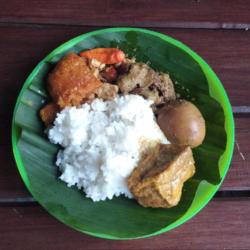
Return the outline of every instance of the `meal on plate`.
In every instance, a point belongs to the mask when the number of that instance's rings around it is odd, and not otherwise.
[[[169,74],[155,71],[147,63],[137,62],[135,58],[130,58],[122,51],[116,48],[96,48],[78,53],[69,53],[62,58],[48,76],[48,91],[51,97],[51,102],[47,103],[40,111],[40,116],[45,125],[49,140],[54,144],[58,144],[63,148],[58,152],[56,163],[61,173],[60,177],[69,187],[75,185],[95,202],[110,199],[116,196],[124,195],[129,198],[135,198],[139,204],[145,207],[156,207],[169,208],[177,205],[181,198],[184,183],[195,174],[195,163],[191,149],[202,144],[206,132],[204,119],[196,106],[187,100],[177,98],[174,87]]]

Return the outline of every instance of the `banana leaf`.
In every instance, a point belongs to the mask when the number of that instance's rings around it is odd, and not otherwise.
[[[19,171],[27,187],[36,200],[52,215],[62,222],[73,228],[91,235],[111,239],[131,239],[152,236],[169,230],[185,222],[203,208],[216,192],[224,178],[229,167],[232,155],[234,142],[234,125],[231,107],[228,98],[222,85],[213,71],[197,54],[180,42],[172,38],[159,33],[143,29],[131,28],[111,28],[87,33],[73,39],[58,47],[39,63],[27,79],[18,98],[14,113],[12,127],[12,140],[14,154]],[[50,143],[46,137],[43,126],[38,115],[39,110],[49,98],[46,88],[47,74],[62,57],[70,51],[78,52],[95,47],[117,47],[123,50],[131,57],[135,56],[137,61],[148,62],[155,70],[169,73],[175,85],[175,90],[184,98],[190,100],[198,106],[205,118],[207,131],[204,143],[193,151],[196,164],[196,175],[185,183],[181,200],[177,206],[169,209],[160,209],[144,208],[137,204],[135,200],[122,197],[100,202],[95,202],[85,197],[84,193],[74,188],[68,188],[66,184],[58,179],[59,174],[55,164],[55,160],[58,147]]]

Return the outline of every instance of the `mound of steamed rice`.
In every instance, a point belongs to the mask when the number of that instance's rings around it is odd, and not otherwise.
[[[137,95],[128,95],[119,97],[109,101],[104,101],[100,99],[96,99],[90,104],[85,104],[80,107],[67,107],[58,114],[53,126],[48,133],[50,141],[56,144],[60,144],[64,149],[58,152],[56,164],[62,173],[60,179],[67,183],[68,186],[76,185],[79,189],[83,188],[85,195],[95,201],[105,200],[106,198],[111,199],[115,196],[124,195],[130,198],[133,197],[127,186],[127,177],[131,174],[132,170],[136,167],[141,154],[147,144],[154,142],[169,143],[156,123],[151,107],[152,102]]]

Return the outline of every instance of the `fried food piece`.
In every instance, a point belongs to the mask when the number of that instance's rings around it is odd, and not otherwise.
[[[46,126],[48,126],[53,123],[53,122],[55,119],[57,112],[61,111],[60,110],[58,106],[54,103],[50,103],[46,105],[40,110],[40,117],[42,121],[43,121]]]
[[[125,55],[124,52],[116,48],[97,48],[85,51],[84,51],[80,53],[80,56],[90,59],[95,59],[102,63],[107,64],[115,64],[121,62],[125,59]]]
[[[108,83],[103,83],[99,88],[95,90],[95,93],[97,97],[102,99],[105,100],[110,100],[114,99],[117,95],[118,94],[118,90],[119,90],[117,85],[115,85]]]
[[[118,85],[121,90],[121,92],[126,94],[128,93],[137,94],[142,96],[153,101],[156,105],[172,100],[176,99],[175,93],[174,86],[168,74],[160,73],[156,72],[145,63],[133,63],[128,74],[121,76],[118,80]]]
[[[193,176],[195,172],[195,166],[191,148],[189,147],[172,145],[159,144],[152,150],[147,152],[147,154],[143,156],[138,165],[131,174],[128,179],[128,186],[130,190],[140,204],[145,207],[164,208],[169,208],[177,205],[180,200],[184,182]]]
[[[76,106],[81,104],[82,100],[96,90],[102,83],[94,76],[84,60],[80,57],[74,53],[70,53],[59,61],[54,70],[50,73],[48,81],[49,85],[49,90],[50,94],[59,107],[63,108],[67,106]]]

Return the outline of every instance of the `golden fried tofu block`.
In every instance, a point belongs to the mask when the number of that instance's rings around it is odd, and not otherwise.
[[[40,117],[42,121],[43,121],[46,126],[48,126],[53,123],[53,122],[55,119],[57,112],[59,112],[60,111],[58,106],[54,103],[50,103],[46,105],[40,110]]]
[[[92,93],[97,88],[101,86],[101,81],[96,78],[91,72],[84,59],[74,53],[70,53],[59,61],[53,71],[49,75],[48,81],[49,87],[49,93],[61,109],[67,106],[76,106],[81,104],[82,100]]]
[[[128,186],[130,190],[140,204],[145,207],[165,208],[169,208],[177,205],[180,200],[184,182],[193,176],[195,172],[195,167],[191,147],[171,145],[159,144],[156,147],[143,156],[138,165],[134,170],[128,179]]]

